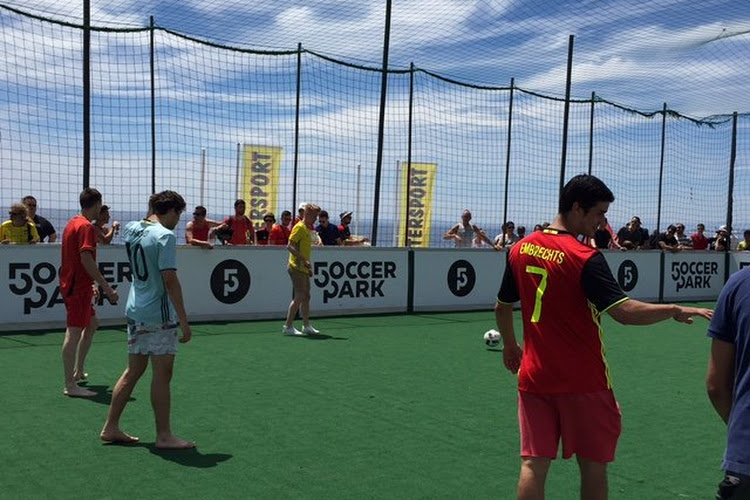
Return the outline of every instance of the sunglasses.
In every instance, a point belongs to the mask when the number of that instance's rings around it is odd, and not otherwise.
[[[37,204],[26,204],[26,206],[32,208],[36,208],[37,206]]]
[[[14,217],[18,217],[16,216],[22,217],[26,214],[21,213],[17,213],[9,212],[9,216]]]

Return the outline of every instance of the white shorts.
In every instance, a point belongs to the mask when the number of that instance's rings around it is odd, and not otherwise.
[[[172,324],[158,325],[148,325],[141,323],[137,323],[128,318],[127,322],[128,340],[128,350],[129,354],[145,355],[163,355],[176,354],[178,350],[178,330],[177,325]]]

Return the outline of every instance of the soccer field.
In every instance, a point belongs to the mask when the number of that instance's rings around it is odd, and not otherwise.
[[[485,348],[481,335],[495,323],[492,311],[476,312],[328,318],[313,322],[324,334],[316,338],[281,336],[281,321],[195,324],[193,342],[180,347],[172,388],[172,424],[175,434],[197,441],[197,450],[164,452],[155,449],[148,371],[135,391],[121,422],[123,429],[142,438],[136,446],[103,445],[98,438],[114,384],[126,363],[125,329],[101,329],[88,357],[89,388],[100,393],[94,401],[62,397],[61,332],[0,335],[0,362],[5,374],[0,431],[4,437],[0,477],[3,498],[365,498],[409,499],[414,498],[514,499],[519,462],[515,378],[503,368],[501,352]],[[719,469],[726,430],[705,396],[704,379],[709,342],[705,335],[707,323],[698,319],[693,326],[670,322],[648,327],[622,327],[607,317],[604,322],[608,358],[623,417],[623,429],[616,460],[610,467],[610,499],[711,498],[722,475]],[[555,460],[547,483],[548,499],[578,499],[578,475],[575,460]]]

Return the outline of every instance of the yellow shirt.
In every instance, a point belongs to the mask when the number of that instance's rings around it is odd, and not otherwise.
[[[746,241],[742,240],[738,245],[737,250],[740,251],[746,251],[748,250],[748,246],[746,242]]]
[[[40,241],[37,229],[35,225],[32,222],[26,221],[24,225],[19,227],[13,225],[12,220],[4,221],[0,226],[0,241],[8,240],[12,243],[19,244],[26,244]]]
[[[289,242],[295,242],[300,254],[309,262],[311,258],[312,247],[311,242],[311,233],[302,220],[293,227],[289,237]],[[288,263],[290,268],[306,274],[311,274],[310,270],[304,266],[304,263],[290,252]]]

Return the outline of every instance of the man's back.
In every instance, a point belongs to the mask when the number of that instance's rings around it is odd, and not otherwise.
[[[544,231],[532,233],[512,248],[509,255],[509,263],[515,283],[507,284],[505,279],[498,299],[503,302],[512,302],[514,298],[520,299],[524,326],[524,354],[519,375],[519,389],[537,393],[570,393],[593,392],[612,388],[600,334],[599,313],[627,298],[614,281],[604,259],[598,250],[582,244],[570,233],[549,229]],[[516,298],[511,292],[516,289]]]
[[[131,222],[127,225],[124,234],[126,249],[131,266],[133,280],[126,306],[126,314],[131,320],[149,325],[162,325],[176,322],[176,314],[168,297],[161,274],[165,270],[176,269],[176,238],[173,232],[156,222],[143,220]]]

